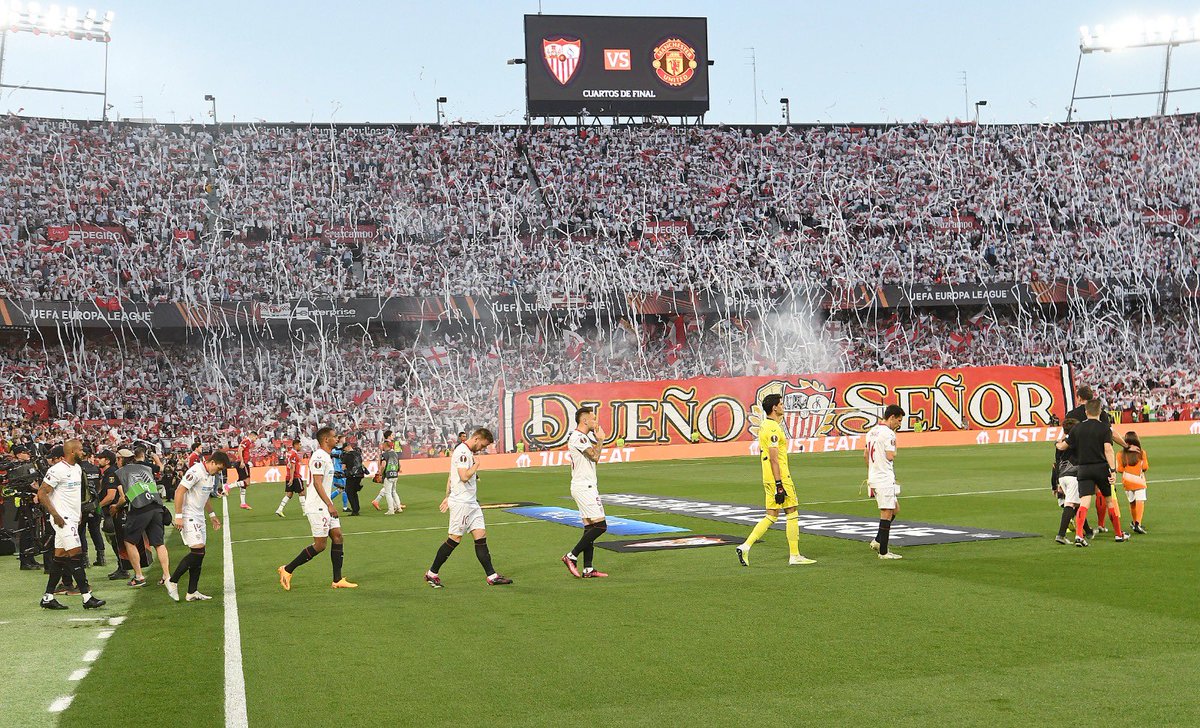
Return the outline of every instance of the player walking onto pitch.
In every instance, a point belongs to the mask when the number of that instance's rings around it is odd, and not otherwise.
[[[315,438],[318,444],[310,459],[308,471],[308,483],[303,502],[304,511],[309,521],[314,542],[302,551],[288,564],[278,568],[280,583],[285,590],[289,590],[294,570],[325,550],[327,540],[333,541],[330,549],[333,574],[332,588],[354,588],[358,585],[347,580],[342,576],[343,556],[343,539],[338,512],[329,495],[333,477],[333,464],[330,452],[339,439],[333,427],[326,426],[317,431]]]
[[[209,500],[213,487],[213,475],[228,469],[230,464],[227,454],[217,449],[204,461],[193,464],[183,475],[174,495],[175,512],[174,525],[181,533],[183,542],[191,550],[178,564],[165,585],[171,599],[179,601],[178,583],[186,572],[189,576],[186,601],[204,601],[212,598],[198,591],[199,578],[206,549],[206,539],[205,510],[215,530],[220,530],[221,524]]]
[[[573,549],[561,558],[572,576],[586,578],[601,578],[609,575],[593,569],[594,542],[607,530],[604,508],[597,487],[596,465],[601,453],[600,442],[604,439],[604,434],[598,423],[598,417],[592,408],[582,407],[574,414],[577,426],[567,439],[572,467],[571,474],[571,494],[577,505],[584,527],[583,535]],[[578,567],[578,557],[582,554],[584,558],[584,567],[581,573]]]
[[[867,433],[866,440],[865,458],[868,466],[868,492],[876,499],[880,512],[880,520],[876,537],[871,543],[871,548],[877,551],[880,559],[892,560],[901,559],[900,555],[889,550],[890,527],[898,512],[898,498],[900,488],[895,479],[893,462],[896,454],[896,432],[901,426],[906,412],[897,405],[889,405],[884,412],[882,420]]]
[[[236,469],[238,480],[234,485],[239,487],[240,509],[253,510],[247,503],[246,492],[251,474],[251,466],[253,450],[257,443],[257,434],[251,430],[238,446],[238,460],[236,464]]]
[[[780,423],[784,414],[781,394],[769,394],[763,398],[761,405],[765,416],[760,425],[758,434],[763,485],[765,493],[766,515],[754,528],[745,542],[735,548],[740,564],[748,567],[750,549],[777,520],[780,509],[785,512],[787,518],[786,531],[789,550],[789,565],[804,565],[816,562],[799,554],[798,501],[790,474],[787,456],[787,437]]]
[[[1098,492],[1105,494],[1110,509],[1109,513],[1116,533],[1115,542],[1123,542],[1129,539],[1122,531],[1117,503],[1112,497],[1112,486],[1115,481],[1116,465],[1113,446],[1113,434],[1110,426],[1100,421],[1101,405],[1099,399],[1091,399],[1085,405],[1086,420],[1075,426],[1065,439],[1057,443],[1057,449],[1074,453],[1078,466],[1078,484],[1080,503],[1076,517],[1076,531],[1075,546],[1088,547],[1088,542],[1084,537],[1084,526],[1093,495]]]
[[[1062,510],[1059,529],[1055,539],[1056,543],[1067,545],[1066,533],[1068,528],[1073,522],[1079,505],[1078,475],[1078,466],[1073,453],[1058,449],[1056,444],[1054,469],[1052,473],[1052,487],[1058,496]],[[1063,434],[1059,441],[1063,441],[1079,422],[1073,418],[1067,418],[1062,422]]]
[[[459,544],[464,533],[470,532],[474,540],[476,555],[487,576],[488,585],[506,585],[514,582],[494,571],[487,543],[483,511],[477,501],[477,474],[479,466],[475,459],[476,454],[483,451],[495,440],[490,430],[479,428],[466,441],[459,444],[452,453],[450,471],[447,483],[446,496],[438,508],[442,512],[449,512],[448,538],[439,548],[432,566],[424,575],[424,580],[434,588],[443,587],[438,571]]]
[[[285,460],[285,493],[275,513],[279,517],[284,517],[284,508],[293,496],[303,492],[303,486],[300,477],[301,454],[299,448],[301,443],[299,439],[293,439],[284,454]],[[304,499],[301,494],[301,502]]]

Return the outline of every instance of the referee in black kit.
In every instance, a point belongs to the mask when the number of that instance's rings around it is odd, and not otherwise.
[[[1086,408],[1086,403],[1096,398],[1095,392],[1090,386],[1080,385],[1076,390],[1078,405],[1066,414],[1066,419],[1074,419],[1082,423],[1087,419]],[[1107,533],[1104,522],[1106,516],[1115,504],[1115,502],[1109,502],[1105,494],[1101,494],[1096,501],[1096,509],[1098,521],[1097,533]],[[1099,417],[1101,423],[1110,427],[1114,424],[1107,410],[1102,407]],[[1125,449],[1126,444],[1123,438],[1114,431],[1112,435],[1112,442]],[[1084,532],[1085,538],[1090,539],[1093,534],[1093,530],[1085,519],[1084,524]]]
[[[1056,445],[1058,450],[1072,451],[1078,464],[1078,485],[1080,502],[1076,517],[1076,531],[1075,546],[1085,548],[1088,544],[1083,533],[1086,514],[1091,504],[1093,495],[1098,491],[1111,499],[1115,475],[1115,456],[1111,426],[1100,421],[1101,403],[1096,399],[1090,399],[1085,406],[1086,420],[1075,426],[1067,437]],[[1129,539],[1121,531],[1119,519],[1114,516],[1114,526],[1117,533],[1116,542],[1122,542]]]

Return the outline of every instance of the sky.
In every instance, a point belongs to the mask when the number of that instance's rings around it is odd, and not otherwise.
[[[114,0],[95,9],[116,12],[108,61],[109,118],[151,118],[161,122],[208,122],[207,93],[215,96],[221,122],[432,122],[436,117],[435,98],[446,95],[448,120],[519,124],[524,114],[524,71],[504,60],[523,55],[523,14],[539,12],[538,0],[415,2],[372,0],[333,2]],[[1110,24],[1128,17],[1198,16],[1200,1],[1128,2],[1059,0],[991,2],[769,1],[542,0],[544,14],[682,15],[707,17],[712,67],[710,123],[780,123],[780,97],[790,97],[792,123],[943,121],[974,118],[974,101],[987,100],[979,115],[983,123],[1032,123],[1064,120],[1077,64],[1080,25]],[[104,79],[103,45],[23,34],[8,34],[2,83],[101,90]],[[1164,54],[1161,48],[1085,55],[1080,66],[1079,95],[1158,90],[1162,83]],[[0,95],[0,111],[31,115],[99,119],[101,99],[5,88]],[[1156,113],[1158,97],[1079,101],[1075,117],[1088,120]],[[1172,62],[1172,88],[1200,86],[1200,45],[1176,48]],[[1171,96],[1169,112],[1200,112],[1200,91]]]

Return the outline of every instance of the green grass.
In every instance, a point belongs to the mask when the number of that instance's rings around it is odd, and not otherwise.
[[[441,571],[448,588],[432,591],[420,579],[444,536],[445,516],[437,512],[444,476],[402,478],[403,516],[346,518],[346,573],[360,589],[331,591],[329,561],[324,555],[297,571],[291,593],[280,590],[274,571],[308,543],[306,523],[293,503],[287,519],[276,519],[277,486],[251,488],[252,512],[234,511],[233,536],[250,725],[564,725],[597,720],[620,726],[721,725],[1034,725],[1076,720],[1153,725],[1196,725],[1200,719],[1194,688],[1200,676],[1200,619],[1194,607],[1199,537],[1193,521],[1200,437],[1148,440],[1152,468],[1146,522],[1151,534],[1120,545],[1101,538],[1088,550],[1056,546],[1051,539],[1059,516],[1048,487],[1049,445],[1017,445],[901,451],[896,467],[905,486],[901,519],[1044,533],[1044,538],[912,547],[899,562],[881,562],[860,542],[804,536],[801,550],[818,564],[788,568],[783,533],[772,532],[743,570],[729,547],[631,555],[597,550],[597,561],[613,578],[588,582],[571,579],[557,559],[578,539],[579,530],[488,510],[489,541],[497,568],[517,581],[513,587],[488,588],[469,544],[459,549]],[[153,586],[131,596],[104,585],[100,596],[129,599],[129,620],[119,627],[62,719],[61,725],[220,725],[223,720],[222,602],[175,604]],[[758,461],[741,459],[601,466],[601,492],[635,492],[759,504]],[[804,503],[855,499],[864,470],[859,453],[793,456],[793,471]],[[481,501],[525,500],[568,507],[566,468],[481,473]],[[16,613],[23,645],[60,635],[59,618],[31,612],[42,585],[30,586],[10,605],[12,586],[26,577],[5,568],[1,621]],[[611,507],[609,513],[686,527],[697,533],[746,532],[731,524]],[[219,539],[212,537],[201,588],[219,597],[222,580]],[[66,691],[64,666],[31,679],[38,701]],[[871,516],[873,501],[812,505],[815,510]],[[5,724],[36,725],[42,703],[9,721],[10,694],[12,681],[3,688]],[[133,695],[119,688],[119,671],[140,666],[148,682]],[[984,489],[1009,492],[951,497],[926,496]],[[175,536],[173,558],[184,553]]]

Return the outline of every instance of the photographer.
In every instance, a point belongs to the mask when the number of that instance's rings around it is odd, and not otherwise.
[[[84,457],[79,463],[84,478],[82,492],[80,536],[84,564],[88,561],[88,542],[89,534],[96,551],[96,558],[92,565],[97,567],[106,565],[105,554],[105,547],[101,529],[102,521],[99,511],[99,497],[102,474],[100,467],[95,463],[96,458],[89,448],[84,450]]]
[[[62,445],[61,459],[49,468],[38,490],[39,503],[49,513],[54,531],[54,549],[49,571],[47,588],[40,603],[41,608],[59,610],[68,608],[55,599],[53,592],[68,570],[83,597],[84,609],[94,609],[104,606],[105,602],[93,596],[90,591],[83,565],[79,535],[79,521],[83,475],[78,463],[82,453],[82,443],[72,438]]]
[[[133,452],[133,461],[120,468],[116,474],[128,501],[128,511],[124,528],[124,540],[126,551],[133,568],[134,576],[128,583],[130,587],[143,587],[146,583],[142,570],[143,564],[140,548],[143,537],[156,552],[162,572],[160,585],[165,584],[170,575],[168,553],[164,543],[164,529],[163,516],[165,507],[151,468],[146,459],[146,449],[138,445]]]
[[[38,524],[44,519],[41,510],[37,508],[35,497],[36,489],[42,478],[42,473],[36,468],[29,445],[19,444],[12,449],[14,458],[6,473],[6,489],[11,492],[15,509],[18,538],[18,553],[21,570],[40,570],[44,566],[36,560],[40,547],[37,541]]]

